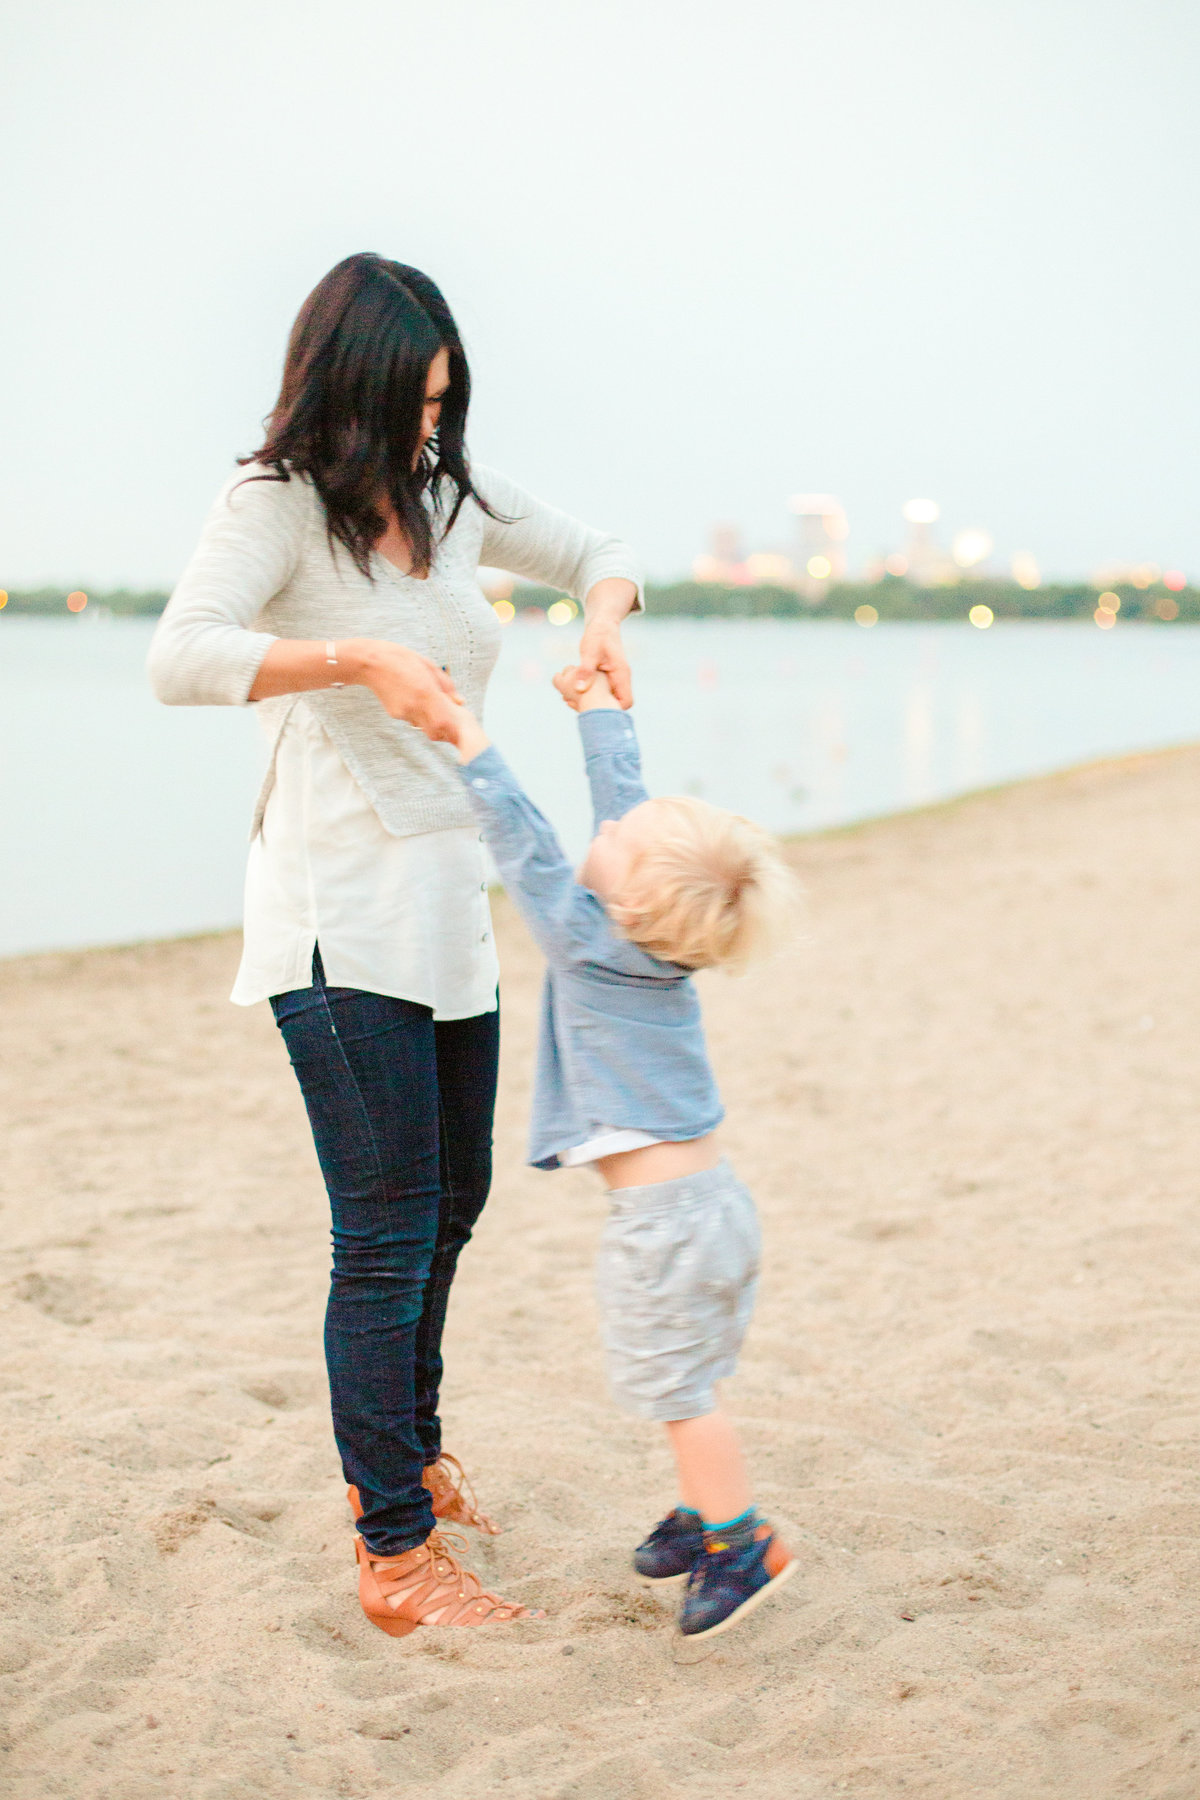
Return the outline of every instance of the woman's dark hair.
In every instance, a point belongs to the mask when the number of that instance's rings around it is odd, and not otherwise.
[[[317,285],[301,307],[290,336],[279,397],[266,422],[265,442],[241,463],[257,462],[275,473],[250,479],[288,480],[293,473],[309,475],[325,507],[329,538],[343,543],[359,570],[368,575],[370,553],[387,525],[379,503],[387,498],[410,545],[413,573],[427,575],[435,549],[435,525],[449,531],[468,496],[496,517],[472,485],[464,439],[471,384],[466,357],[452,313],[436,284],[417,269],[365,252],[340,261]],[[420,447],[420,430],[429,366],[443,347],[449,354],[449,380],[435,437]]]

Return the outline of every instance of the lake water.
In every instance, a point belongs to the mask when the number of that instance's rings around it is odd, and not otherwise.
[[[911,807],[963,791],[1106,755],[1200,739],[1200,627],[1123,624],[1108,632],[1079,623],[1000,624],[985,632],[960,624],[858,626],[836,621],[697,621],[636,620],[626,632],[637,685],[639,731],[651,790],[695,793],[752,815],[779,832],[800,832]],[[253,709],[166,709],[150,698],[142,666],[153,623],[85,615],[48,621],[0,615],[0,830],[5,878],[0,889],[0,954],[188,933],[233,925],[238,920],[247,823],[264,757]],[[576,634],[522,618],[508,628],[488,704],[488,728],[574,853],[586,840],[588,816],[572,719],[548,684],[549,673],[567,659]]]

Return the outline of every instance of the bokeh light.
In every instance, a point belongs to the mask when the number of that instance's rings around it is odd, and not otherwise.
[[[1122,602],[1120,596],[1112,591],[1104,591],[1098,596],[1097,609],[1102,612],[1115,616],[1120,610]]]
[[[991,553],[995,543],[989,533],[979,528],[967,528],[957,534],[953,542],[952,554],[955,562],[960,568],[969,569],[984,561]]]
[[[994,613],[991,608],[983,604],[978,604],[971,607],[968,616],[970,623],[978,629],[988,629],[994,621]]]
[[[88,602],[88,598],[85,592],[77,590],[67,594],[66,603],[68,610],[74,613],[82,613]]]
[[[1168,594],[1157,598],[1154,604],[1154,615],[1159,619],[1166,622],[1170,622],[1178,618],[1180,609],[1178,603]]]
[[[0,609],[2,609],[8,604],[8,592],[5,590],[0,590]]]
[[[1013,555],[1011,565],[1013,578],[1022,589],[1029,591],[1035,590],[1040,586],[1041,580],[1040,568],[1035,558],[1029,552],[1018,552]]]
[[[1103,629],[1108,629],[1116,625],[1116,614],[1098,607],[1094,614],[1095,623]]]
[[[492,604],[493,610],[497,619],[503,624],[508,624],[515,618],[516,610],[511,601],[507,599],[497,599]]]
[[[903,517],[909,524],[933,524],[940,518],[940,506],[934,501],[927,498],[914,498],[905,503],[903,510]]]
[[[763,552],[747,555],[744,565],[745,575],[748,582],[754,584],[790,586],[795,572],[790,558],[777,553]]]
[[[854,617],[857,624],[863,627],[873,627],[878,621],[879,615],[877,609],[869,604],[861,604],[855,610]]]
[[[1187,576],[1180,570],[1166,570],[1162,576],[1163,584],[1172,592],[1180,592],[1187,586]]]
[[[806,565],[807,572],[810,577],[821,580],[827,579],[832,571],[832,563],[828,558],[817,553],[809,559]]]
[[[908,568],[908,560],[902,553],[892,553],[884,559],[884,567],[887,573],[895,577],[901,577],[907,574]]]
[[[564,597],[552,603],[547,610],[546,617],[551,624],[560,627],[569,624],[576,615],[577,609],[573,601]]]

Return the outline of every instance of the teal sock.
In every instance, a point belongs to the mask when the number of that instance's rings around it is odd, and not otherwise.
[[[720,1522],[703,1521],[703,1529],[707,1532],[727,1531],[750,1521],[755,1514],[756,1508],[753,1504],[740,1514],[730,1519]]]

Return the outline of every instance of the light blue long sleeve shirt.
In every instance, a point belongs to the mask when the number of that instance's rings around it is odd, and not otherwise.
[[[698,999],[689,970],[653,957],[618,934],[596,894],[580,886],[550,824],[528,798],[498,751],[491,746],[460,769],[466,790],[506,888],[547,959],[527,1160],[536,1167],[555,1168],[562,1153],[591,1139],[602,1127],[638,1130],[667,1141],[686,1141],[714,1130],[724,1113],[708,1062]],[[604,819],[618,819],[647,798],[633,722],[624,711],[594,710],[578,716],[597,829]]]

